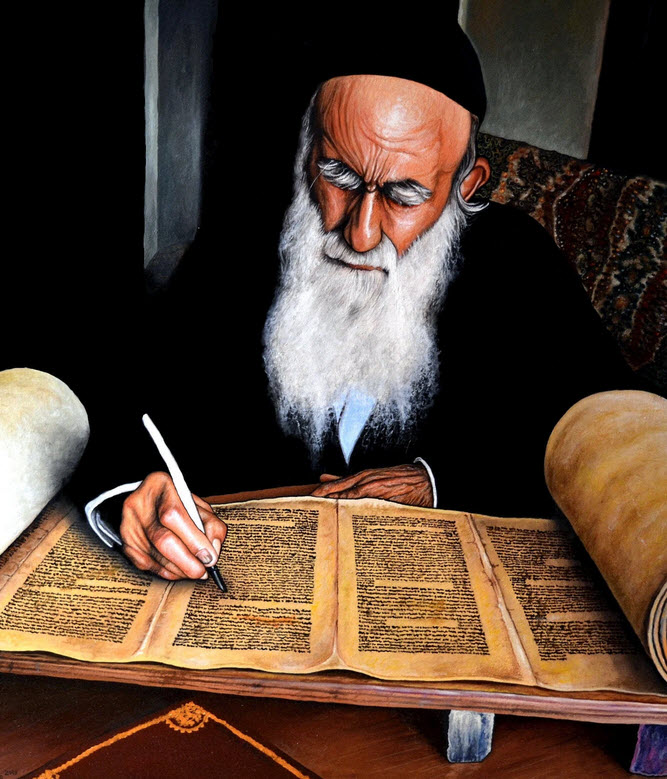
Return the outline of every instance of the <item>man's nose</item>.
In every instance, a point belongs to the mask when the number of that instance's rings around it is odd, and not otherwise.
[[[343,232],[345,239],[354,250],[361,253],[369,251],[377,246],[382,241],[382,230],[381,207],[378,197],[378,190],[374,187],[366,190],[361,198],[355,205],[349,216],[348,221]]]

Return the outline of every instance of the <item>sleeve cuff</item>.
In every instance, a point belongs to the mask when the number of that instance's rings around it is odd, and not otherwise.
[[[118,534],[101,518],[99,507],[102,503],[108,499],[124,493],[128,493],[133,491],[141,485],[141,481],[123,484],[116,487],[101,494],[86,504],[84,508],[84,512],[91,527],[101,541],[109,547],[113,547],[114,543],[122,546],[122,540]]]
[[[433,473],[430,467],[426,461],[422,457],[418,457],[414,459],[414,463],[418,463],[422,465],[427,472],[430,482],[432,491],[433,499],[433,508],[437,508],[437,492],[435,480]]]

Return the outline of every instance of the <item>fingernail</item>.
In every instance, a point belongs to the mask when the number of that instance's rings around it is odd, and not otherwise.
[[[205,549],[201,549],[195,556],[205,565],[209,565],[212,563],[213,559],[209,551]]]
[[[212,544],[215,550],[218,555],[220,554],[221,547],[221,543],[220,539],[216,538],[212,539]]]
[[[200,578],[200,580],[204,580],[208,579],[208,574],[206,571]]]

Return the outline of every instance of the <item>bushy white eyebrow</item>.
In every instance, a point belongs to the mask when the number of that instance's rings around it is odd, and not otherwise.
[[[328,158],[322,158],[316,163],[321,172],[322,177],[327,181],[337,187],[344,190],[355,190],[359,188],[363,185],[363,179],[340,160]]]
[[[426,187],[411,179],[403,181],[386,183],[382,188],[383,194],[388,198],[400,205],[407,206],[413,206],[422,204],[432,197],[432,191]]]
[[[381,187],[383,195],[399,205],[408,206],[420,205],[432,197],[433,192],[418,182],[411,179],[395,182],[388,182]],[[324,179],[342,190],[353,191],[361,188],[364,184],[363,178],[341,161],[333,158],[321,158],[316,163]]]

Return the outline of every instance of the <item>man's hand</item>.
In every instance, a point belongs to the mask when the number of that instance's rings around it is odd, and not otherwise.
[[[170,476],[166,473],[156,472],[150,474],[134,492],[124,500],[120,533],[123,543],[123,551],[137,568],[154,573],[168,580],[176,580],[185,578],[198,579],[206,575],[205,567],[216,561],[227,530],[226,525],[216,517],[208,503],[197,496],[193,496],[205,529],[205,535],[196,527],[188,515],[177,493]]]
[[[416,506],[433,507],[433,495],[429,477],[425,468],[420,464],[406,465],[366,470],[347,477],[341,478],[325,473],[319,479],[323,483],[311,493],[316,497],[345,498],[379,498]]]

